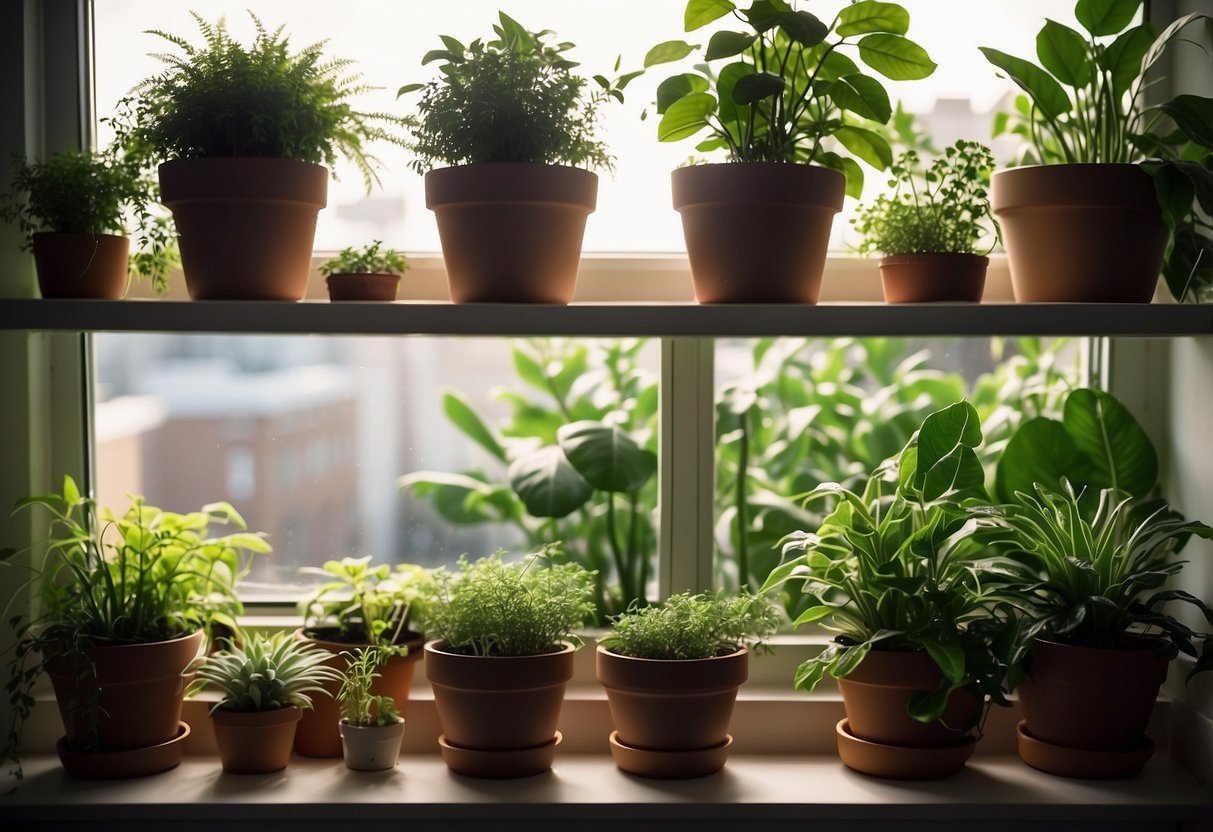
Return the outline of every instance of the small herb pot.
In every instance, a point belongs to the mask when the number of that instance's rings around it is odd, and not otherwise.
[[[365,301],[390,302],[396,299],[401,278],[400,275],[381,273],[342,273],[332,273],[325,279],[331,301]]]
[[[285,768],[290,760],[295,732],[301,713],[301,708],[292,706],[269,711],[244,712],[217,710],[211,714],[220,758],[224,771],[236,774],[256,774],[274,772]]]
[[[353,725],[344,720],[339,725],[345,764],[348,769],[360,771],[379,771],[393,768],[398,760],[404,732],[404,719],[399,716],[393,724],[382,726],[363,726]]]

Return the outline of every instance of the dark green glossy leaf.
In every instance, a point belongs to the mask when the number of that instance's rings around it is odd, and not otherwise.
[[[910,16],[905,9],[895,3],[876,2],[876,0],[864,0],[843,8],[839,14],[839,24],[835,30],[838,35],[844,37],[881,32],[903,35],[908,31]]]
[[[757,72],[738,78],[730,94],[731,100],[738,105],[749,105],[768,97],[776,96],[782,93],[785,87],[784,79],[780,76],[769,72]]]
[[[782,17],[792,11],[790,6],[783,0],[755,0],[748,9],[743,12],[744,17],[758,32],[765,32],[777,25]]]
[[[1135,497],[1145,496],[1154,486],[1158,478],[1158,462],[1156,453],[1148,437],[1136,420],[1116,398],[1101,391],[1084,388],[1072,391],[1065,402],[1063,422],[1064,427],[1078,449],[1091,463],[1096,478],[1086,484],[1099,488],[1116,487]]]
[[[1075,15],[1080,24],[1092,35],[1097,37],[1115,34],[1125,29],[1132,21],[1141,5],[1141,0],[1078,0],[1075,9]]]
[[[593,489],[572,465],[559,446],[544,446],[518,459],[509,466],[508,475],[511,487],[522,501],[528,513],[535,517],[564,517],[582,506],[592,495]]]
[[[900,35],[879,33],[865,36],[858,43],[861,60],[870,67],[891,80],[918,80],[930,76],[937,66],[921,46]]]
[[[1171,163],[1176,170],[1190,182],[1195,196],[1201,207],[1207,213],[1213,214],[1213,170],[1201,164],[1185,161],[1178,161]]]
[[[742,53],[754,43],[756,35],[730,31],[718,31],[712,34],[705,52],[705,59],[710,61],[733,56]]]
[[[888,94],[878,80],[859,73],[840,76],[829,90],[830,97],[838,107],[867,119],[884,124],[888,122],[892,115],[892,109]]]
[[[655,454],[639,447],[633,439],[617,426],[583,420],[564,426],[558,432],[559,445],[570,462],[584,480],[596,489],[609,492],[626,493],[637,491],[656,473],[657,461]]]
[[[645,68],[682,59],[691,54],[695,47],[681,40],[672,40],[660,43],[650,49],[646,54],[643,64]]]
[[[1060,477],[1066,476],[1075,482],[1085,482],[1089,476],[1089,465],[1061,423],[1045,417],[1037,417],[1022,424],[1009,441],[999,459],[996,467],[995,488],[997,498],[1004,502],[1014,502],[1016,493],[1034,494],[1034,484],[1039,483],[1053,491],[1060,491]]]
[[[1043,66],[1064,84],[1076,88],[1085,87],[1092,79],[1092,69],[1087,43],[1079,32],[1052,20],[1048,20],[1036,38],[1037,52]]]
[[[736,9],[736,5],[728,0],[689,0],[684,13],[684,27],[686,32],[691,32],[720,18]]]
[[[708,125],[708,116],[716,110],[716,98],[707,93],[692,93],[671,104],[663,115],[658,125],[658,139],[663,142],[676,141],[693,135]]]
[[[708,88],[708,81],[701,76],[693,73],[684,73],[666,79],[659,84],[656,93],[656,105],[658,114],[664,114],[673,103],[694,92],[705,92]]]
[[[1142,61],[1154,39],[1154,28],[1147,23],[1134,27],[1123,33],[1103,51],[1099,58],[1100,66],[1111,75],[1113,94],[1118,100],[1129,90],[1134,82],[1142,73]]]
[[[1062,87],[1052,76],[1030,62],[988,47],[980,47],[980,50],[990,62],[1003,71],[1013,82],[1027,93],[1040,111],[1045,117],[1053,119],[1070,111],[1071,107],[1070,99]]]
[[[1213,149],[1213,98],[1186,94],[1177,96],[1170,101],[1159,106],[1161,110],[1174,120],[1178,128],[1191,140],[1209,149]]]
[[[823,42],[829,31],[828,27],[815,16],[806,11],[799,10],[787,13],[779,19],[780,29],[793,41],[804,47],[813,47]]]

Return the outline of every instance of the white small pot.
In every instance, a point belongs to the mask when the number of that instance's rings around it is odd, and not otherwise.
[[[348,769],[363,771],[377,771],[390,769],[395,766],[400,752],[404,730],[404,718],[397,718],[397,723],[385,726],[355,726],[342,721],[340,728],[345,763]]]

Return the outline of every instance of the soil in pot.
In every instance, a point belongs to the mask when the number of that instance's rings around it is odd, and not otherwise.
[[[270,711],[246,712],[216,710],[211,715],[220,758],[224,771],[235,774],[257,774],[279,771],[289,764],[297,724],[300,718],[301,708],[291,706]]]
[[[43,298],[121,299],[125,294],[128,282],[128,265],[130,242],[127,237],[104,234],[63,233],[42,232],[33,235],[32,243],[40,291]]]
[[[400,275],[376,273],[334,273],[325,278],[331,301],[366,301],[389,302],[396,300],[400,281]]]
[[[404,718],[398,718],[394,724],[380,726],[366,726],[352,725],[343,720],[340,724],[340,732],[343,748],[343,754],[346,767],[352,770],[367,771],[377,771],[389,769],[395,766],[399,756],[404,733]]]
[[[989,258],[971,254],[947,253],[919,253],[887,256],[880,259],[880,271],[884,296],[887,303],[980,302],[984,289]]]

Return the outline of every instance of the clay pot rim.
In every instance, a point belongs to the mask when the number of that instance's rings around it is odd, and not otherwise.
[[[270,156],[182,156],[163,161],[158,166],[158,170],[168,167],[204,166],[208,164],[234,162],[241,164],[276,165],[282,167],[305,167],[324,171],[326,178],[329,171],[327,167],[320,164],[287,158]]]
[[[750,652],[748,647],[742,646],[731,652],[706,658],[684,659],[658,659],[642,657],[636,657],[614,651],[601,644],[596,645],[597,652],[604,653],[611,657],[633,662],[650,663],[654,665],[676,665],[687,666],[693,663],[707,664],[721,662]]]
[[[385,731],[394,730],[405,724],[405,718],[401,716],[397,716],[394,722],[387,725],[374,725],[370,726],[362,725],[354,725],[344,718],[339,721],[339,725],[343,728],[358,732],[365,731]]]
[[[326,276],[326,281],[336,278],[340,280],[347,278],[357,278],[361,279],[372,278],[394,278],[398,280],[402,278],[402,274],[383,272],[334,272]]]
[[[990,196],[991,209],[994,214],[1009,214],[1038,208],[1067,209],[1081,209],[1087,211],[1120,211],[1127,210],[1155,212],[1159,210],[1152,178],[1138,163],[1059,163],[1008,168],[995,171],[991,177]]]
[[[131,240],[130,234],[119,234],[107,232],[70,231],[50,230],[44,230],[31,233],[31,238],[45,238],[55,236],[87,237],[98,238],[122,240]]]
[[[879,259],[879,265],[897,265],[905,263],[921,262],[925,260],[965,260],[977,263],[982,263],[988,266],[990,259],[988,255],[981,255],[973,253],[957,252],[905,252],[893,254],[883,254]]]
[[[1103,654],[1110,657],[1156,651],[1167,643],[1163,636],[1127,632],[1121,637],[1130,643],[1117,647],[1099,647],[1060,641],[1056,639],[1037,636],[1033,638],[1034,643],[1042,644],[1059,652],[1074,651],[1080,651],[1087,655],[1096,656]]]
[[[212,720],[218,724],[239,728],[253,728],[268,727],[297,721],[301,718],[303,709],[298,706],[291,705],[280,708],[254,711],[242,711],[220,708],[211,711],[210,716]]]
[[[548,652],[521,656],[480,656],[450,651],[443,648],[445,641],[437,639],[426,641],[424,649],[426,653],[438,653],[445,657],[451,657],[455,659],[461,659],[515,661],[530,659],[540,659],[563,655],[569,653],[575,652],[579,647],[571,641],[563,640],[559,643],[561,649],[553,650]]]
[[[292,634],[298,640],[303,640],[311,642],[335,654],[345,651],[350,651],[371,646],[366,642],[343,642],[321,637],[316,634],[330,630],[339,630],[339,627],[299,627]],[[421,655],[421,649],[427,641],[424,633],[410,629],[401,632],[402,640],[397,641],[396,646],[405,646],[409,648],[408,654],[403,657],[392,657],[410,660]]]

